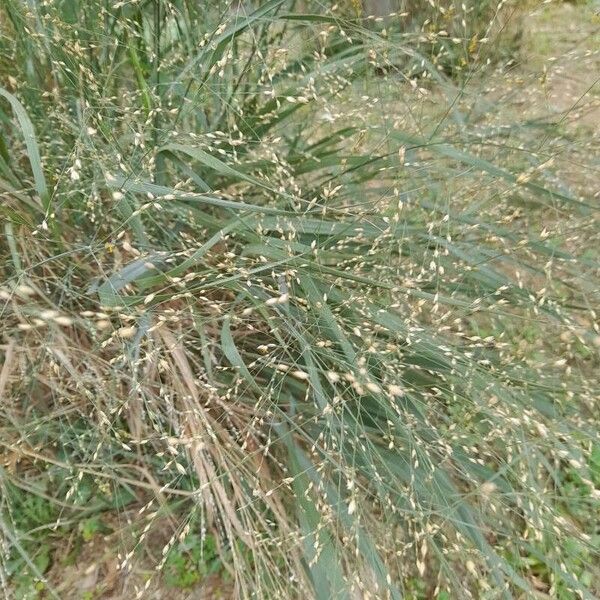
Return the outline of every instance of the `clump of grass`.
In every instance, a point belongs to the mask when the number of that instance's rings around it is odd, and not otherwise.
[[[152,572],[191,586],[213,567],[229,574],[237,597],[396,598],[419,593],[432,597],[528,597],[537,592],[591,598],[598,591],[597,536],[580,507],[598,517],[598,353],[598,255],[584,255],[577,241],[598,241],[597,200],[561,181],[551,163],[561,141],[551,123],[539,135],[526,124],[484,130],[469,118],[467,95],[425,58],[421,65],[451,99],[434,123],[414,113],[427,106],[429,88],[412,78],[405,84],[378,68],[418,56],[418,38],[380,31],[334,9],[303,13],[285,0],[248,4],[57,2],[32,4],[11,0],[3,4],[0,54],[7,74],[0,89],[2,218],[1,453],[2,583],[8,594],[14,585],[15,564],[36,565],[24,540],[31,534],[7,485],[55,504],[56,521],[78,529],[91,514],[82,507],[94,497],[93,512],[127,515],[115,555],[124,578],[152,558]],[[50,562],[33,574],[55,598],[66,592],[49,574]],[[549,339],[532,353],[521,353],[525,324],[534,329],[525,343]],[[408,96],[408,111],[396,105],[397,91]],[[157,551],[150,543],[159,527],[164,541]],[[152,576],[133,589],[142,598]],[[207,568],[198,567],[210,539]]]
[[[495,64],[503,60],[514,60],[520,44],[521,24],[527,3],[508,0],[470,0],[466,1],[444,0],[433,2],[414,0],[349,1],[350,11],[362,17],[364,25],[383,31],[384,35],[397,35],[409,42],[413,52],[408,56],[404,55],[394,66],[409,74],[430,77],[432,72],[440,71],[457,78],[470,78],[474,71],[480,71],[491,64]]]

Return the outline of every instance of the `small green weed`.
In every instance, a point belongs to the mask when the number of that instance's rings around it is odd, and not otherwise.
[[[203,536],[197,535],[190,535],[183,541],[178,543],[168,552],[164,572],[165,581],[169,587],[184,588],[190,588],[208,576],[215,574],[222,574],[224,568],[217,551],[215,539],[212,535],[207,534]]]

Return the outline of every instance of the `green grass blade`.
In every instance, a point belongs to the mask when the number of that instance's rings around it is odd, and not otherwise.
[[[18,99],[4,88],[0,86],[0,95],[6,99],[10,104],[16,117],[23,135],[27,151],[27,156],[30,163],[36,190],[46,211],[50,209],[50,198],[43,169],[38,145],[36,139],[33,125],[25,109]]]

